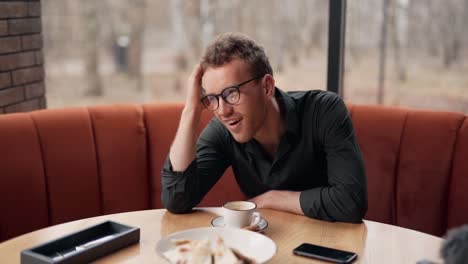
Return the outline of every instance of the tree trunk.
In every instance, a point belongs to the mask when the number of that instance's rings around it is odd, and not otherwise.
[[[379,55],[380,53],[379,60],[379,70],[378,87],[378,91],[377,100],[378,104],[383,104],[384,100],[384,94],[385,72],[386,63],[387,39],[387,28],[388,12],[389,0],[384,0],[383,3],[383,18],[381,28],[381,37]]]
[[[215,25],[213,19],[215,16],[214,11],[214,1],[212,0],[201,0],[200,3],[200,10],[201,30],[202,28],[201,37],[201,45],[202,49],[207,46],[209,42],[213,39],[215,30]]]
[[[98,50],[99,48],[98,44],[99,32],[99,25],[97,17],[98,12],[97,11],[99,2],[87,1],[83,3],[85,23],[85,33],[87,42],[85,60],[86,78],[88,81],[88,89],[85,93],[85,95],[92,96],[99,96],[103,95],[103,89],[98,71],[99,65],[99,54]]]
[[[395,64],[395,68],[397,75],[398,80],[402,82],[406,81],[407,77],[405,64],[403,63],[401,55],[401,45],[399,35],[398,14],[398,10],[396,0],[391,0],[389,21],[390,23],[390,27],[392,38],[393,49]]]
[[[144,78],[142,70],[143,54],[144,36],[146,15],[145,8],[146,5],[145,0],[135,0],[131,2],[132,6],[130,11],[131,23],[130,44],[128,52],[129,52],[129,72],[132,77],[136,79],[136,91],[143,91],[143,78]]]
[[[280,0],[274,0],[270,6],[273,13],[278,15],[275,20],[274,18],[273,22],[272,32],[270,35],[271,42],[273,45],[272,56],[274,64],[273,66],[276,72],[280,73],[284,71],[285,61],[285,42],[290,40],[283,37],[278,37],[276,34],[284,35],[288,32],[285,29],[286,25],[286,21],[285,16],[281,11],[283,7],[283,2]]]
[[[462,28],[466,29],[467,27],[468,29],[468,0],[464,0],[464,11],[463,20],[463,24]],[[463,34],[464,38],[463,48],[466,48],[468,45],[468,34]],[[463,55],[463,52],[462,53]]]
[[[185,51],[187,47],[188,40],[184,25],[183,2],[180,0],[171,0],[170,5],[170,18],[171,18],[174,41],[175,59],[176,68],[174,90],[178,91],[182,90],[183,82],[179,77],[180,73],[187,69],[188,65],[188,59]]]
[[[430,19],[426,19],[428,23],[427,28],[428,28],[427,32],[427,36],[425,38],[428,43],[428,51],[430,56],[435,57],[439,56],[439,49],[437,45],[441,41],[443,41],[438,38],[440,37],[438,33],[437,23],[436,19],[438,16],[436,13],[436,8],[432,5],[434,5],[432,1],[427,1],[426,8]]]

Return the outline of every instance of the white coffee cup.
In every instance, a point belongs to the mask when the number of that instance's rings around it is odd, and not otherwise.
[[[224,222],[227,227],[241,228],[249,226],[253,226],[257,225],[261,221],[261,217],[260,213],[255,211],[256,207],[257,207],[255,203],[247,201],[232,201],[224,204],[223,207],[223,214]]]

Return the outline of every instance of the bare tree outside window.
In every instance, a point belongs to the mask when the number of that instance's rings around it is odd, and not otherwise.
[[[468,0],[450,0],[446,1],[428,0],[355,0],[348,1],[347,30],[345,81],[346,99],[356,103],[378,103],[401,106],[406,106],[468,112],[468,43],[466,29],[468,25]]]
[[[185,83],[193,65],[199,60],[204,48],[216,35],[227,32],[241,32],[249,35],[264,45],[274,70],[277,86],[285,90],[326,89],[328,33],[328,1],[324,0],[229,0],[98,0],[42,0],[45,63],[48,106],[52,108],[113,103],[140,103],[166,101],[182,101],[185,95]],[[356,103],[397,105],[441,109],[468,112],[468,47],[468,35],[464,32],[468,26],[468,0],[347,0],[346,48],[344,84],[346,100]]]

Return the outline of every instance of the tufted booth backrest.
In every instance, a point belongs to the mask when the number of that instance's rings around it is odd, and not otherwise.
[[[468,120],[465,115],[458,113],[428,111],[376,106],[350,106],[349,107],[361,150],[365,161],[368,182],[369,208],[366,219],[397,225],[436,235],[443,235],[448,228],[468,222],[468,149]]]
[[[120,105],[38,111],[29,113],[4,115],[0,116],[0,241],[31,231],[48,226],[83,218],[106,214],[162,207],[160,195],[161,191],[160,173],[178,125],[182,104],[156,104],[154,105]],[[225,176],[200,204],[200,206],[221,206],[225,200],[245,199],[236,184],[230,168]],[[211,117],[210,113],[204,113],[202,122],[205,126]]]
[[[171,104],[119,105],[36,111],[29,113],[0,115],[0,241],[47,226],[97,215],[162,207],[160,199],[161,187],[160,172],[177,128],[182,107],[180,103]],[[446,229],[468,222],[468,119],[462,114],[412,110],[388,107],[349,105],[359,143],[365,159],[368,179],[369,207],[366,219],[398,225],[441,236]],[[200,206],[220,206],[225,201],[245,198],[235,183],[232,172],[229,168],[225,175],[202,201]],[[201,129],[211,119],[211,113],[203,112]]]

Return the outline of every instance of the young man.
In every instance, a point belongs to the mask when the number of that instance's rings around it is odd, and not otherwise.
[[[337,95],[324,91],[284,92],[276,87],[272,69],[263,48],[253,40],[241,34],[229,33],[220,36],[207,48],[200,64],[196,66],[188,81],[187,99],[181,117],[178,130],[162,173],[162,200],[165,207],[173,213],[186,213],[196,206],[231,164],[241,190],[260,208],[270,208],[300,214],[319,219],[333,221],[360,222],[367,211],[367,190],[363,160],[355,136],[350,116],[343,102]],[[197,139],[196,133],[203,108],[213,111],[215,116]]]

